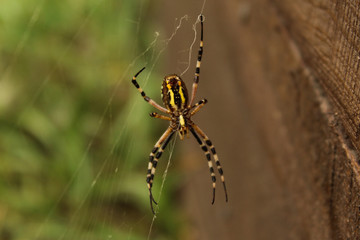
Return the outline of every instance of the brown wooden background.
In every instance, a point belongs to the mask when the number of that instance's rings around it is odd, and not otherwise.
[[[185,210],[190,230],[184,233],[184,239],[360,239],[359,157],[360,143],[360,120],[359,116],[360,92],[360,1],[294,0],[281,1],[259,0],[224,1],[208,0],[205,6],[205,43],[198,98],[206,97],[209,101],[206,107],[195,117],[195,121],[206,131],[215,144],[223,165],[228,186],[230,201],[225,205],[222,187],[218,184],[216,204],[211,205],[211,186],[205,158],[193,139],[179,144],[185,153],[178,164],[183,169],[186,181],[183,186],[184,198],[179,200]],[[180,61],[186,61],[185,51],[194,38],[191,26],[200,10],[203,1],[187,1],[163,0],[153,5],[156,15],[153,19],[164,26],[168,35],[174,31],[174,19],[189,14],[188,27],[181,28],[169,45],[167,72],[179,72],[185,68]],[[190,69],[184,77],[189,86],[193,78],[198,41],[196,41]]]

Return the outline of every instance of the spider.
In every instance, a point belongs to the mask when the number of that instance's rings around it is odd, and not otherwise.
[[[200,47],[198,53],[198,57],[195,72],[195,76],[190,101],[188,101],[188,92],[185,84],[181,78],[175,74],[165,76],[161,88],[163,102],[166,108],[162,107],[149,97],[145,93],[136,81],[137,76],[146,68],[144,67],[133,76],[132,82],[140,93],[144,100],[160,111],[171,116],[162,115],[155,112],[150,113],[151,117],[157,118],[169,121],[170,125],[157,142],[150,154],[146,181],[149,192],[151,209],[154,215],[153,203],[157,204],[152,194],[152,186],[157,165],[157,163],[169,142],[177,131],[181,140],[183,140],[185,135],[188,136],[188,131],[190,131],[197,141],[204,152],[207,160],[212,182],[213,193],[212,204],[214,204],[215,198],[216,179],[213,166],[213,162],[211,160],[211,152],[212,154],[223,184],[225,194],[226,202],[228,201],[228,197],[222,168],[214,146],[208,137],[190,118],[195,114],[208,102],[205,98],[193,105],[193,102],[196,94],[199,81],[200,68],[203,51],[203,26],[204,18],[201,14],[199,18],[201,25]]]

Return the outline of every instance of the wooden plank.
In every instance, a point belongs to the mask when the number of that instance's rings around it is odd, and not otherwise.
[[[277,1],[273,5],[277,8],[285,26],[301,52],[302,57],[307,67],[309,67],[335,106],[335,110],[339,115],[344,125],[346,133],[351,139],[354,146],[359,152],[360,148],[360,71],[359,67],[360,61],[360,1],[344,0],[346,1],[328,1],[324,0],[320,1],[315,0],[301,1]]]
[[[288,213],[283,213],[291,224],[289,229],[284,229],[275,239],[360,239],[359,227],[360,219],[358,152],[352,149],[357,144],[355,131],[348,126],[355,126],[357,108],[359,103],[357,95],[358,67],[356,59],[352,59],[359,47],[356,43],[359,37],[349,37],[343,29],[350,29],[354,32],[359,30],[349,26],[349,22],[357,24],[357,20],[344,20],[340,17],[330,19],[328,16],[343,16],[348,19],[354,19],[346,8],[334,7],[333,3],[317,1],[317,5],[302,1],[279,1],[275,3],[268,1],[257,1],[250,3],[243,0],[239,6],[235,1],[229,4],[224,16],[234,16],[233,9],[249,9],[240,13],[241,26],[232,25],[229,29],[228,38],[237,38],[237,53],[242,55],[236,65],[241,66],[238,74],[242,80],[243,92],[253,110],[253,115],[258,123],[264,138],[263,147],[267,149],[275,172],[285,194],[292,196],[286,199],[284,205],[291,201],[293,205]],[[342,58],[349,63],[347,67],[334,57],[339,52],[343,53]],[[351,83],[352,88],[344,87]],[[334,13],[326,12],[335,9]],[[235,18],[228,22],[236,22]],[[346,36],[335,36],[341,34]]]

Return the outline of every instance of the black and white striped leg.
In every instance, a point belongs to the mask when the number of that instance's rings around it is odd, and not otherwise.
[[[225,181],[223,170],[221,165],[217,154],[214,146],[210,140],[207,136],[197,125],[193,124],[192,126],[197,133],[201,136],[213,155],[216,165],[217,168],[221,178],[221,182],[222,181],[225,194],[226,202],[228,202],[228,196]]]
[[[146,182],[149,190],[150,200],[151,207],[152,207],[152,203],[153,201],[156,205],[157,204],[154,199],[152,195],[151,189],[152,187],[151,175],[153,167],[153,163],[155,156],[155,155],[160,147],[167,138],[172,132],[173,131],[172,128],[169,127],[163,134],[156,143],[151,153],[150,153],[148,166]]]
[[[208,162],[208,165],[210,172],[212,183],[213,191],[213,195],[212,204],[214,204],[215,200],[215,199],[216,179],[214,171],[213,164],[211,160],[211,156],[209,151],[205,144],[204,143],[200,138],[196,132],[193,128],[190,128],[190,130],[193,135],[199,144],[201,148],[204,152]]]
[[[207,99],[203,99],[201,100],[193,106],[192,107],[193,110],[191,111],[190,115],[192,116],[196,113],[207,103]]]
[[[136,88],[137,88],[141,95],[144,99],[147,102],[159,110],[165,113],[170,113],[168,112],[170,111],[165,108],[156,103],[156,102],[149,97],[148,97],[139,85],[136,80],[137,76],[146,68],[144,66],[140,71],[136,73],[134,77],[132,78],[132,82]]]
[[[159,140],[150,154],[149,161],[149,163],[147,175],[147,179],[146,179],[148,186],[150,198],[150,204],[153,214],[155,214],[152,203],[158,204],[157,203],[154,199],[152,193],[152,186],[156,169],[158,161],[165,149],[175,132],[172,128],[168,128],[168,129]],[[162,140],[161,142],[159,141]]]
[[[189,107],[192,105],[196,94],[199,80],[200,73],[200,69],[203,52],[203,25],[204,17],[203,15],[199,15],[199,18],[201,26],[200,41],[200,45],[198,53],[198,57],[196,65],[195,73],[194,82],[192,86],[192,90],[191,99],[189,103]]]

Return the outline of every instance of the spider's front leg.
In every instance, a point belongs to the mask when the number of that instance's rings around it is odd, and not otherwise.
[[[210,171],[211,181],[212,179],[213,195],[212,204],[214,204],[215,200],[216,179],[216,177],[214,171],[213,164],[211,160],[211,155],[206,146],[200,138],[194,129],[191,126],[190,130],[193,135],[199,144],[201,148],[204,152],[207,160],[208,162],[208,166]]]
[[[218,171],[220,175],[221,181],[222,181],[225,194],[225,199],[227,203],[228,201],[228,196],[225,181],[223,170],[214,146],[208,137],[196,124],[192,124],[191,129],[191,131],[194,136],[200,145],[200,146],[205,153],[206,156],[208,161],[209,167],[210,170],[213,183],[213,202],[211,203],[214,203],[215,195],[215,184],[216,180],[210,156],[210,152],[208,151],[208,147],[209,148],[213,156]],[[199,138],[198,134],[200,135],[202,139]]]
[[[152,186],[155,173],[158,161],[167,145],[176,131],[173,128],[169,127],[160,138],[154,146],[154,147],[149,157],[149,162],[148,167],[147,176],[146,180],[149,191],[150,201],[151,211],[152,209],[153,214],[155,214],[152,203],[158,204],[156,203],[152,194]]]

